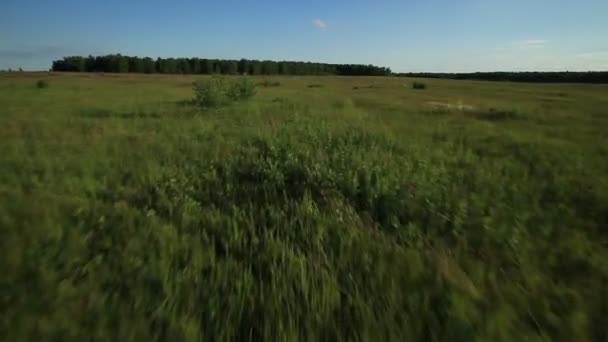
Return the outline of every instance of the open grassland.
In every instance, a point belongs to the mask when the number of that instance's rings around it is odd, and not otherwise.
[[[600,341],[608,339],[608,85],[552,85],[362,77],[259,77],[254,81],[267,83],[252,100],[204,112],[190,105],[194,76],[28,74],[0,74],[0,339],[5,340],[256,340],[361,340]],[[414,81],[425,83],[427,89],[411,89]],[[48,87],[36,87],[37,80],[47,80]]]

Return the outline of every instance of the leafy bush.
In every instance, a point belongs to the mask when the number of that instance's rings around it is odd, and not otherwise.
[[[241,100],[245,100],[252,97],[256,94],[256,85],[251,82],[248,78],[243,78],[240,80],[231,80],[221,77],[211,77],[213,78],[195,82],[193,84],[194,98],[193,100],[195,104],[204,109],[217,107],[229,104],[229,103]]]
[[[232,86],[232,95],[231,99],[235,101],[248,99],[254,96],[257,92],[256,85],[252,82],[251,82],[249,78],[243,77],[240,81],[236,81],[232,83],[231,88]]]
[[[360,86],[356,86],[352,88],[355,90],[362,89],[377,89],[381,88],[380,86],[373,84],[370,85],[358,87]]]
[[[311,84],[307,86],[309,87],[307,88],[322,88],[325,86],[321,84]]]
[[[508,110],[492,108],[487,109],[489,110],[474,113],[474,117],[481,120],[492,121],[504,121],[509,120],[520,119],[523,117],[515,110]]]
[[[275,81],[265,80],[259,84],[261,85],[259,86],[268,87],[276,87],[281,86],[281,83],[279,81]]]
[[[426,84],[419,82],[415,82],[412,84],[412,88],[418,90],[423,90],[427,88]]]
[[[42,89],[47,88],[49,87],[49,83],[45,80],[39,80],[36,82],[36,86],[38,89]]]
[[[224,78],[217,77],[213,77],[203,81],[198,81],[193,83],[194,101],[199,107],[206,108],[217,107],[229,103],[229,97],[228,99],[229,89],[227,83]]]

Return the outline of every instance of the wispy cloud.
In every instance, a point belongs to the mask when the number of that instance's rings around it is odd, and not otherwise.
[[[316,27],[321,30],[325,30],[327,28],[327,24],[324,20],[320,19],[316,19],[312,21],[312,24]]]
[[[539,39],[529,39],[527,40],[517,41],[512,43],[512,45],[516,47],[525,49],[532,48],[543,48],[548,42],[547,40]]]

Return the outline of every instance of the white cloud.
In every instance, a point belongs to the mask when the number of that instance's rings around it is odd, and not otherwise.
[[[327,28],[327,23],[321,19],[316,19],[312,21],[313,25],[318,28],[318,29],[323,30]]]
[[[528,39],[530,40],[525,40],[513,42],[513,46],[525,49],[530,48],[543,48],[548,42],[547,40],[537,39]]]

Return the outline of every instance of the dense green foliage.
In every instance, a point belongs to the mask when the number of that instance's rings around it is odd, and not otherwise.
[[[281,87],[259,88],[255,98],[204,112],[190,104],[192,82],[205,77],[68,74],[52,75],[52,87],[42,92],[31,86],[42,75],[1,75],[0,81],[0,274],[0,340],[35,340],[301,340],[432,341],[605,341],[608,337],[608,137],[607,86],[575,85],[539,85],[426,80],[428,91],[416,91],[397,78],[280,77]]]
[[[604,84],[608,83],[608,71],[590,71],[588,72],[487,72],[465,73],[399,73],[398,76],[407,77],[432,78],[463,80],[503,81],[522,82],[560,83],[589,83]]]
[[[36,82],[36,86],[39,90],[40,89],[48,88],[49,84],[48,81],[44,80],[39,80]]]
[[[279,62],[264,60],[231,60],[188,58],[158,58],[154,60],[148,57],[142,58],[116,54],[110,55],[93,57],[71,56],[52,62],[52,71],[85,72],[140,73],[185,74],[219,74],[234,75],[238,74],[261,75],[341,75],[364,76],[384,76],[392,74],[389,68],[367,65],[337,64],[284,61]]]
[[[194,99],[194,103],[203,109],[213,108],[248,99],[252,97],[256,94],[256,85],[246,77],[239,79],[230,79],[222,77],[211,77],[211,78],[197,81],[193,83]]]
[[[414,82],[413,81],[412,86],[413,89],[422,90],[426,89],[426,84],[419,82]]]
[[[267,79],[259,83],[260,86],[265,87],[276,87],[281,86],[281,84],[280,82],[275,80],[273,81],[267,80]]]

